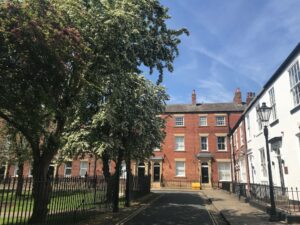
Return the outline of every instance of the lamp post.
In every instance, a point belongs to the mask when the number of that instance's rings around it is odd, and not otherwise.
[[[264,133],[266,145],[267,158],[268,164],[268,171],[269,183],[270,199],[271,207],[270,212],[270,216],[269,221],[278,221],[278,219],[276,213],[276,209],[274,197],[274,188],[272,174],[271,164],[269,148],[268,141],[268,125],[272,107],[268,107],[267,108],[266,103],[262,103],[262,106],[257,108],[257,112],[260,120],[262,124],[264,127]]]

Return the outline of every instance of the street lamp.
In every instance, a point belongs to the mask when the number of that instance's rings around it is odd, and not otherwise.
[[[271,207],[270,212],[270,216],[269,221],[278,221],[278,219],[276,213],[276,209],[274,197],[274,188],[272,174],[271,164],[269,148],[268,141],[268,125],[272,107],[267,107],[265,101],[260,108],[259,106],[257,109],[257,111],[258,115],[261,122],[264,127],[264,133],[266,145],[267,158],[268,164],[268,171],[269,183],[270,199]]]

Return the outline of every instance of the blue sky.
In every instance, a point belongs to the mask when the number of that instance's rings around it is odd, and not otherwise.
[[[190,36],[182,38],[182,42],[179,47],[180,53],[174,64],[174,73],[166,73],[163,84],[171,98],[169,103],[190,103],[192,90],[196,90],[198,102],[232,102],[234,92],[237,87],[241,89],[244,101],[247,92],[252,91],[258,93],[264,84],[293,49],[300,40],[300,0],[227,0],[162,0],[161,3],[168,8],[171,19],[167,22],[171,28],[187,28],[190,32]],[[158,79],[154,75],[151,79]]]

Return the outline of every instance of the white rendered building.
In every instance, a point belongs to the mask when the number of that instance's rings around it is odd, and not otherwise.
[[[262,126],[258,118],[256,107],[260,106],[264,101],[270,107],[272,107],[272,112],[270,117],[269,130],[269,145],[271,156],[273,179],[275,186],[294,187],[300,188],[300,42],[296,47],[264,86],[263,89],[249,105],[243,115],[245,122],[247,149],[250,183],[268,184],[268,177],[266,144]]]

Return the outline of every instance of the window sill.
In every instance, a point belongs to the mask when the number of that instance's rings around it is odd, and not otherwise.
[[[174,128],[187,128],[184,126],[174,126]]]
[[[199,125],[199,127],[210,127],[207,125]]]
[[[209,150],[200,150],[200,152],[209,152]]]
[[[217,150],[217,154],[219,151],[220,153],[225,152],[227,152],[227,150]]]
[[[299,105],[293,108],[290,112],[292,114],[293,114],[298,111],[300,110],[300,103]]]
[[[279,123],[279,119],[278,119],[274,120],[274,121],[270,123],[270,127],[272,127]]]
[[[186,176],[174,176],[174,178],[181,178],[186,179]]]
[[[174,150],[174,152],[187,152],[184,150]]]
[[[227,127],[227,125],[214,125],[217,127]]]

